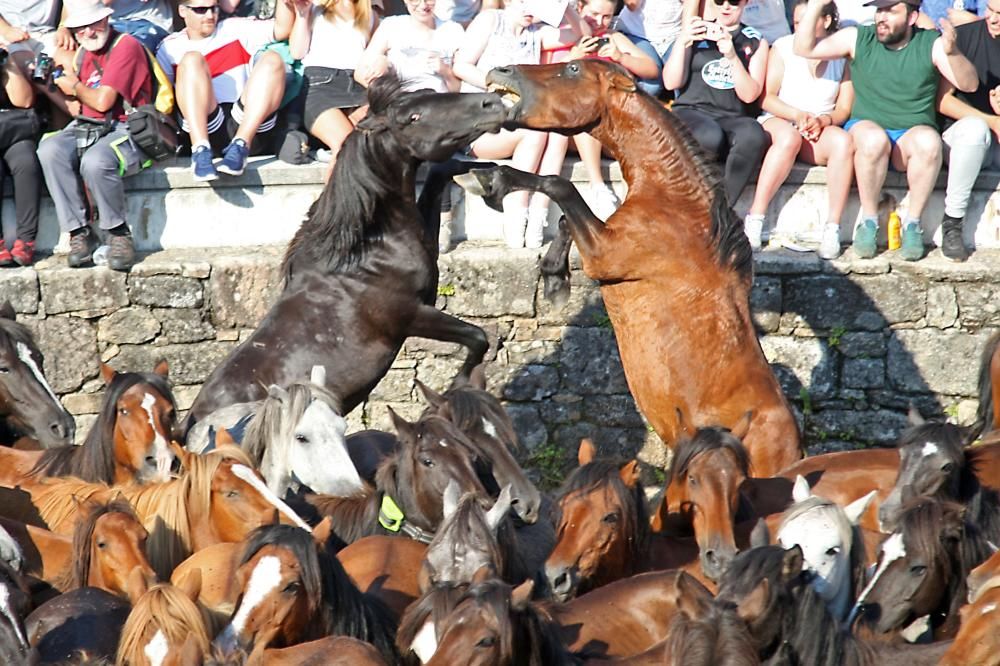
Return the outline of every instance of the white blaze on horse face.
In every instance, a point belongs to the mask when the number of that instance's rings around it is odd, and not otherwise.
[[[323,400],[314,399],[305,410],[285,444],[286,448],[287,474],[294,474],[299,481],[318,493],[342,497],[352,496],[363,490],[364,484],[348,452],[345,438],[346,420]]]
[[[411,645],[411,650],[415,653],[422,663],[426,663],[430,661],[437,649],[437,640],[435,627],[433,622],[428,620],[415,636],[413,643]]]
[[[906,556],[905,544],[901,533],[897,532],[891,535],[882,545],[881,550],[882,554],[882,558],[874,575],[871,580],[859,596],[856,605],[856,607],[862,603],[873,588],[880,577],[891,563],[896,560]]]
[[[19,641],[22,647],[28,648],[28,642],[25,636],[22,632],[19,618],[14,613],[10,603],[10,591],[8,587],[4,586],[0,586],[0,613],[7,617],[10,622]]]
[[[243,595],[242,602],[233,617],[231,622],[224,632],[225,640],[235,640],[242,633],[246,623],[253,611],[281,582],[281,560],[277,557],[270,554],[261,558],[257,563],[252,572]]]
[[[923,457],[933,456],[939,452],[939,448],[936,443],[931,442],[927,442],[923,447],[921,452]]]
[[[312,531],[311,527],[307,524],[285,503],[276,496],[261,480],[254,471],[242,464],[234,464],[232,467],[233,474],[245,482],[256,490],[271,504],[295,523],[299,527],[311,533]]]
[[[162,629],[158,629],[153,637],[148,644],[144,647],[143,652],[149,661],[151,666],[162,666],[167,656],[169,649],[169,645]]]
[[[156,401],[155,396],[147,392],[142,399],[141,406],[145,412],[154,435],[153,448],[153,456],[156,462],[156,475],[152,480],[158,482],[170,480],[170,469],[173,463],[173,454],[166,439],[156,427],[153,411]]]
[[[797,545],[801,548],[806,565],[806,569],[815,574],[811,584],[828,605],[836,601],[850,585],[850,542],[844,543],[844,531],[832,515],[836,507],[820,506],[807,511],[783,526],[777,536],[778,543],[787,549]],[[833,612],[840,614],[848,609],[842,606]]]
[[[990,613],[991,613],[997,609],[997,603],[991,603],[986,605],[981,609],[980,613],[984,615]]]
[[[61,404],[59,400],[44,377],[39,367],[35,362],[30,349],[24,342],[16,342],[16,348],[17,354],[20,359],[30,370],[54,402]]]
[[[482,421],[482,426],[485,433],[490,437],[497,438],[497,430],[493,423],[483,416]]]

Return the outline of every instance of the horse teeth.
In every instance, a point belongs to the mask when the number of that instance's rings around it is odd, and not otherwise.
[[[502,103],[506,109],[510,109],[514,107],[518,101],[518,97],[514,95],[507,93],[509,94],[504,94],[501,98]]]

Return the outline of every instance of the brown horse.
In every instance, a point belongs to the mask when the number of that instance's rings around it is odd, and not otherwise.
[[[1000,632],[996,631],[1000,623],[1000,588],[992,587],[985,591],[974,601],[960,608],[961,625],[955,639],[937,666],[967,666],[973,664],[977,666],[1000,666]]]
[[[514,190],[538,190],[553,198],[567,217],[541,265],[548,293],[569,291],[569,235],[579,248],[586,274],[600,283],[603,298],[615,331],[628,384],[639,407],[665,443],[672,447],[679,437],[678,408],[694,422],[732,426],[749,411],[754,413],[746,440],[755,474],[769,477],[801,457],[799,431],[787,401],[761,350],[750,314],[749,297],[753,267],[750,247],[723,191],[718,173],[679,122],[654,99],[638,91],[632,78],[618,66],[594,60],[547,65],[494,68],[487,83],[512,103],[506,125],[573,134],[585,130],[597,138],[619,163],[628,186],[628,197],[605,224],[592,213],[573,185],[560,177],[539,177],[504,166],[475,171],[465,181],[493,207],[500,209],[503,196]]]
[[[27,476],[76,476],[86,481],[112,484],[161,482],[169,479],[176,457],[170,446],[176,413],[174,397],[167,381],[168,365],[162,360],[151,373],[118,373],[108,365],[101,364],[102,376],[107,386],[98,419],[81,446],[66,446],[40,451],[23,451],[0,447],[0,485],[13,486]]]
[[[46,479],[23,487],[29,494],[43,521],[56,533],[71,534],[81,517],[76,509],[78,498],[106,502],[120,495],[135,508],[136,514],[149,532],[148,551],[153,568],[161,579],[167,580],[174,567],[193,552],[215,543],[240,541],[255,527],[271,523],[277,510],[282,520],[304,525],[294,512],[267,490],[258,474],[251,469],[246,454],[233,447],[224,447],[203,455],[189,454],[175,447],[186,473],[179,478],[165,483],[142,486],[111,487],[101,484],[90,484],[70,479]]]
[[[193,646],[199,656],[207,653],[211,640],[202,614],[195,602],[201,585],[201,577],[195,572],[185,577],[177,586],[165,583],[148,586],[141,577],[133,579],[129,597],[133,605],[123,626],[116,659],[117,666],[136,666],[148,664],[185,664],[182,654]]]

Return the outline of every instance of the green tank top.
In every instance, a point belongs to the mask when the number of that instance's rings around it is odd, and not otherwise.
[[[938,32],[915,28],[910,42],[900,50],[890,50],[877,40],[874,25],[858,26],[854,58],[851,63],[851,74],[854,85],[855,97],[851,120],[871,120],[885,129],[908,129],[917,125],[936,126],[935,103],[939,74],[931,59],[932,45],[939,36]]]

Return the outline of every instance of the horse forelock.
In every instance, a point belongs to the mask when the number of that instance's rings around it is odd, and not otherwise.
[[[316,615],[325,599],[324,579],[320,569],[321,565],[317,551],[317,545],[310,534],[298,527],[278,524],[258,527],[247,536],[240,560],[239,566],[246,565],[264,546],[274,546],[287,550],[298,563],[310,618]]]
[[[669,666],[753,666],[760,663],[756,654],[756,649],[745,623],[731,606],[712,602],[705,617],[692,618],[683,613],[676,613],[668,628],[666,639]]]
[[[367,92],[369,107],[369,114],[380,114],[385,112],[393,100],[397,98],[399,94],[403,92],[403,82],[392,69],[387,73],[375,79],[369,84]]]
[[[738,467],[745,477],[750,475],[750,460],[748,451],[741,441],[730,433],[728,429],[716,426],[699,428],[693,437],[680,439],[675,447],[669,475],[669,481],[679,480],[687,474],[694,459],[703,453],[718,450],[725,450],[730,452],[735,456]]]
[[[452,416],[452,420],[458,428],[464,432],[476,432],[483,429],[484,419],[490,423],[496,432],[495,437],[511,450],[518,450],[519,441],[509,416],[496,398],[486,391],[469,387],[448,390],[444,395],[448,403]]]
[[[91,503],[74,528],[72,540],[72,547],[73,559],[72,566],[63,573],[55,583],[56,588],[64,592],[79,588],[87,585],[92,563],[92,539],[98,520],[103,516],[115,513],[122,513],[136,520],[136,515],[131,505],[123,499],[117,498],[104,503]]]
[[[31,351],[33,355],[42,360],[43,356],[29,329],[24,325],[13,320],[0,317],[0,345],[8,348],[13,351],[18,343],[25,345]]]
[[[480,499],[476,495],[466,494],[460,500],[455,512],[444,520],[436,532],[434,537],[428,546],[425,561],[429,561],[429,556],[434,549],[444,549],[449,556],[450,561],[460,562],[466,559],[465,554],[471,549],[486,553],[486,557],[494,566],[498,573],[503,571],[506,565],[506,557],[488,524],[486,514],[480,503]]]
[[[931,443],[939,449],[944,449],[944,453],[956,463],[958,467],[964,466],[965,460],[964,450],[965,442],[965,430],[959,426],[943,421],[933,421],[910,427],[901,433],[897,446],[900,449],[915,445],[925,446],[927,443]]]
[[[160,583],[149,588],[137,601],[130,612],[122,629],[116,663],[120,666],[142,664],[148,661],[145,651],[149,641],[148,633],[152,630],[161,631],[168,644],[179,646],[193,636],[200,653],[208,655],[211,641],[207,630],[208,622],[200,608],[180,590],[167,583]]]
[[[409,652],[418,635],[427,622],[431,622],[437,628],[454,609],[469,587],[468,583],[437,582],[433,585],[416,600],[408,606],[401,617],[397,632],[396,645],[400,654],[404,656]]]

